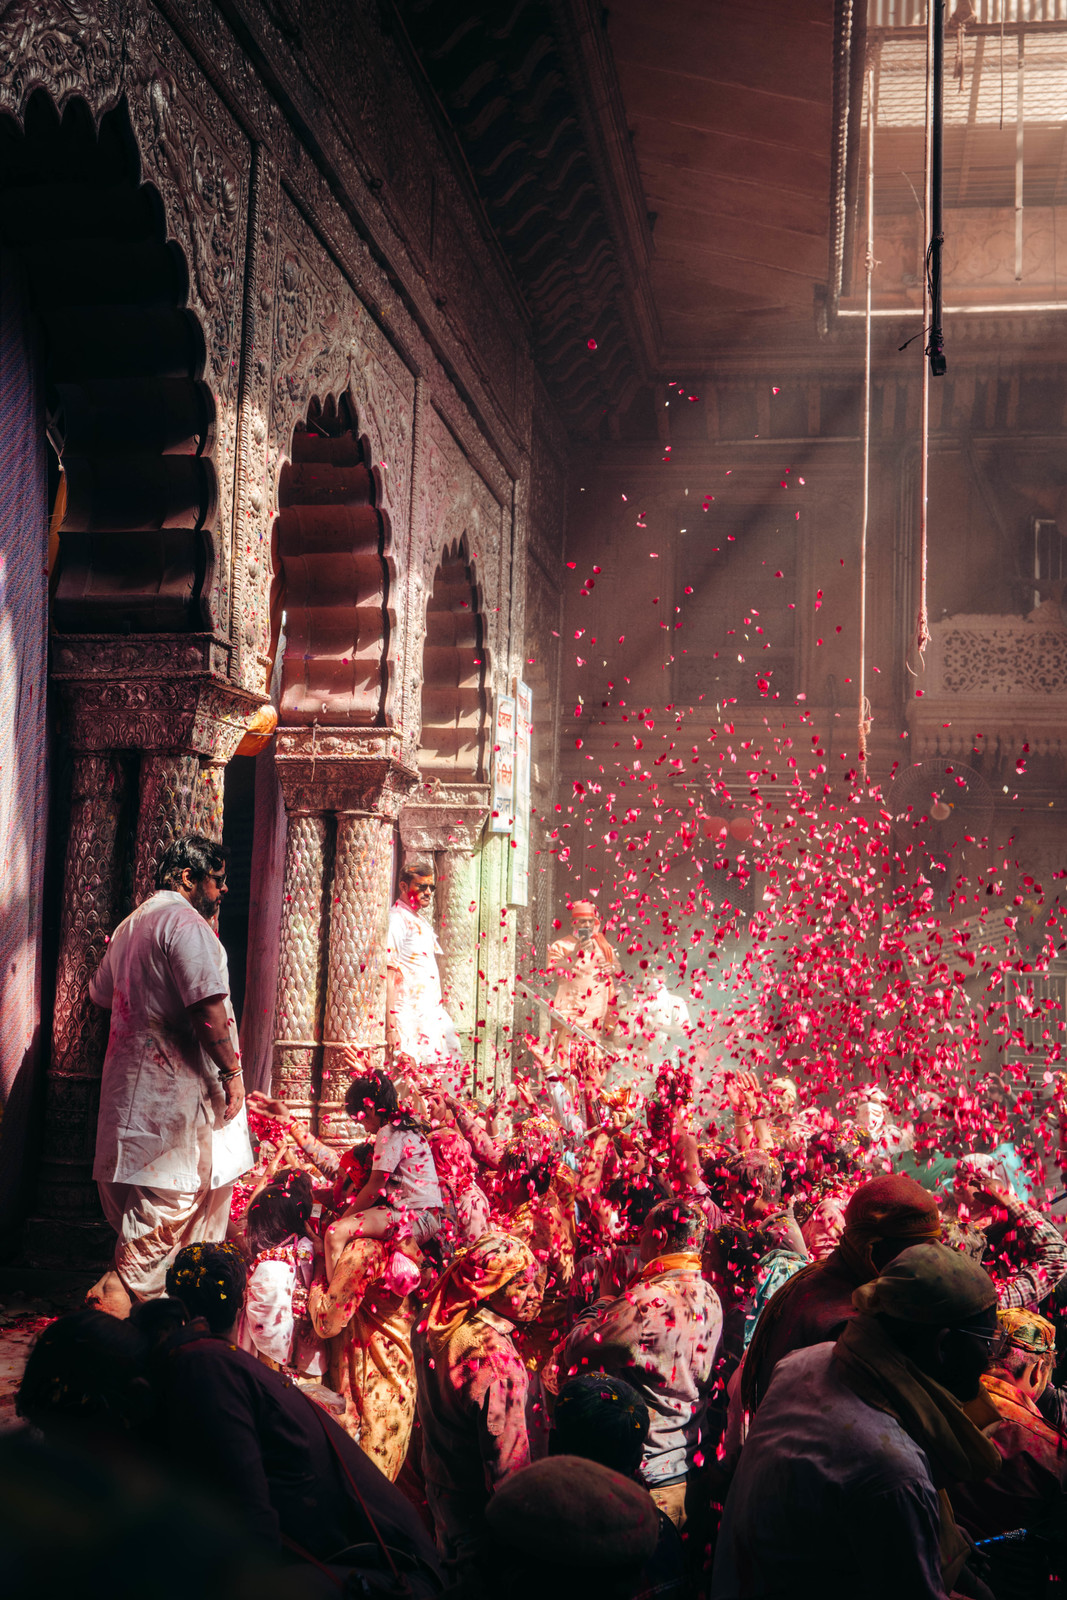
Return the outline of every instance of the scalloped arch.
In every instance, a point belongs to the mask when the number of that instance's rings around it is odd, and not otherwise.
[[[125,101],[98,115],[81,95],[65,97],[62,114],[48,92],[39,88],[26,98],[21,124],[8,112],[0,120],[0,242],[22,260],[30,304],[44,331],[43,369],[50,435],[63,464],[66,485],[53,616],[60,631],[194,631],[209,627],[220,488],[214,462],[216,415],[215,398],[204,379],[207,351],[202,321],[189,306],[189,268],[184,249],[167,234],[164,203],[156,185],[143,182],[139,147]]]
[[[311,399],[304,419],[296,424],[278,482],[279,512],[274,524],[271,549],[275,576],[271,605],[273,628],[278,626],[283,605],[287,621],[280,690],[280,716],[282,723],[369,726],[389,725],[395,669],[395,569],[389,513],[383,508],[381,479],[372,466],[371,441],[362,430],[347,388],[338,395]]]
[[[484,782],[488,764],[488,686],[491,682],[488,635],[485,623],[484,600],[465,532],[447,542],[438,561],[426,607],[418,765],[423,779],[456,782]]]

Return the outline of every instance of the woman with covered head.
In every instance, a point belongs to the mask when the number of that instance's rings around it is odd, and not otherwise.
[[[406,1455],[415,1413],[414,1374],[409,1335],[414,1314],[407,1295],[418,1280],[419,1245],[441,1226],[441,1196],[430,1146],[414,1119],[399,1107],[395,1086],[382,1072],[354,1077],[346,1093],[346,1112],[373,1136],[374,1144],[362,1144],[343,1154],[317,1141],[284,1101],[256,1096],[260,1111],[278,1119],[320,1171],[334,1182],[332,1205],[337,1220],[326,1227],[326,1283],[312,1284],[307,1305],[314,1334],[327,1343],[329,1383],[345,1400],[344,1426],[391,1480],[398,1476]],[[363,1063],[355,1050],[348,1050],[345,1063],[358,1069]]]
[[[500,1226],[529,1245],[542,1271],[542,1295],[539,1309],[531,1315],[520,1344],[529,1371],[537,1373],[567,1328],[576,1270],[579,1214],[588,1225],[584,1233],[597,1232],[588,1211],[600,1189],[609,1140],[604,1132],[588,1135],[579,1153],[577,1171],[562,1159],[558,1129],[549,1117],[535,1116],[520,1124],[504,1153],[495,1198]]]
[[[528,1376],[513,1339],[513,1329],[537,1314],[541,1295],[540,1270],[529,1245],[507,1234],[492,1231],[456,1257],[440,1279],[413,1336],[426,1491],[440,1547],[446,1558],[466,1568],[476,1555],[484,1533],[484,1511],[498,1483],[530,1459],[526,1415]]]
[[[908,1246],[941,1239],[941,1220],[935,1198],[916,1181],[902,1176],[880,1176],[858,1187],[845,1208],[845,1225],[839,1241],[827,1257],[798,1272],[775,1293],[762,1312],[747,1352],[740,1391],[746,1410],[755,1410],[768,1386],[776,1364],[789,1352],[837,1338],[853,1314],[853,1292],[878,1277],[882,1269]]]

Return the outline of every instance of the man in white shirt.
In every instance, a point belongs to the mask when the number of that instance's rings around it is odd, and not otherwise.
[[[156,892],[119,925],[89,989],[94,1002],[112,1013],[102,1078],[94,1170],[105,1215],[118,1234],[113,1267],[89,1293],[89,1301],[119,1316],[127,1315],[133,1302],[162,1296],[167,1267],[181,1246],[202,1240],[219,1241],[225,1236],[234,1179],[253,1162],[243,1109],[244,1091],[224,950],[212,925],[225,891],[226,858],[222,846],[200,835],[176,839],[159,863]]]
[[[640,1269],[620,1298],[598,1300],[579,1316],[543,1372],[546,1385],[554,1394],[571,1377],[587,1371],[607,1371],[633,1385],[646,1401],[653,1419],[642,1456],[642,1479],[656,1503],[680,1528],[686,1521],[685,1500],[687,1477],[696,1460],[722,1327],[722,1310],[717,1293],[702,1277],[701,1254],[707,1223],[698,1207],[673,1198],[654,1206],[646,1219],[640,1241]]]
[[[420,914],[432,904],[436,878],[431,860],[410,861],[401,872],[399,896],[389,914],[387,958],[387,1015],[386,1038],[393,1057],[406,1056],[419,1067],[440,1066],[461,1056],[461,1047],[455,1026],[444,1006],[437,958],[442,952],[431,925]]]

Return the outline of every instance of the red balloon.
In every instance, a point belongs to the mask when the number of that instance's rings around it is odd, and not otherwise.
[[[746,817],[741,817],[730,821],[728,829],[730,836],[738,843],[746,843],[752,836],[754,832],[754,823]]]
[[[704,819],[703,830],[705,837],[709,839],[720,838],[726,834],[728,826],[726,819],[719,816],[715,816]]]

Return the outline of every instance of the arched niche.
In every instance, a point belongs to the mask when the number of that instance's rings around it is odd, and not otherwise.
[[[275,586],[272,602],[273,651],[284,604],[286,631],[280,689],[280,717],[286,724],[383,725],[388,721],[392,633],[390,530],[366,441],[359,433],[355,411],[347,395],[311,401],[306,419],[295,428],[289,458],[279,478],[279,512],[273,529]]]
[[[482,783],[488,778],[488,710],[485,624],[465,537],[447,547],[437,567],[426,613],[421,704],[421,730],[417,764],[425,782]]]
[[[207,350],[198,318],[187,308],[188,273],[180,246],[167,239],[159,191],[140,181],[140,160],[125,103],[101,116],[98,126],[84,100],[72,99],[60,115],[50,98],[40,90],[28,100],[23,124],[0,116],[0,242],[7,272],[18,272],[27,304],[35,319],[46,431],[63,468],[52,618],[59,632],[136,633],[197,631],[208,627],[207,598],[214,555],[212,532],[217,503],[217,481],[212,456],[215,417],[212,396],[203,378]]]

